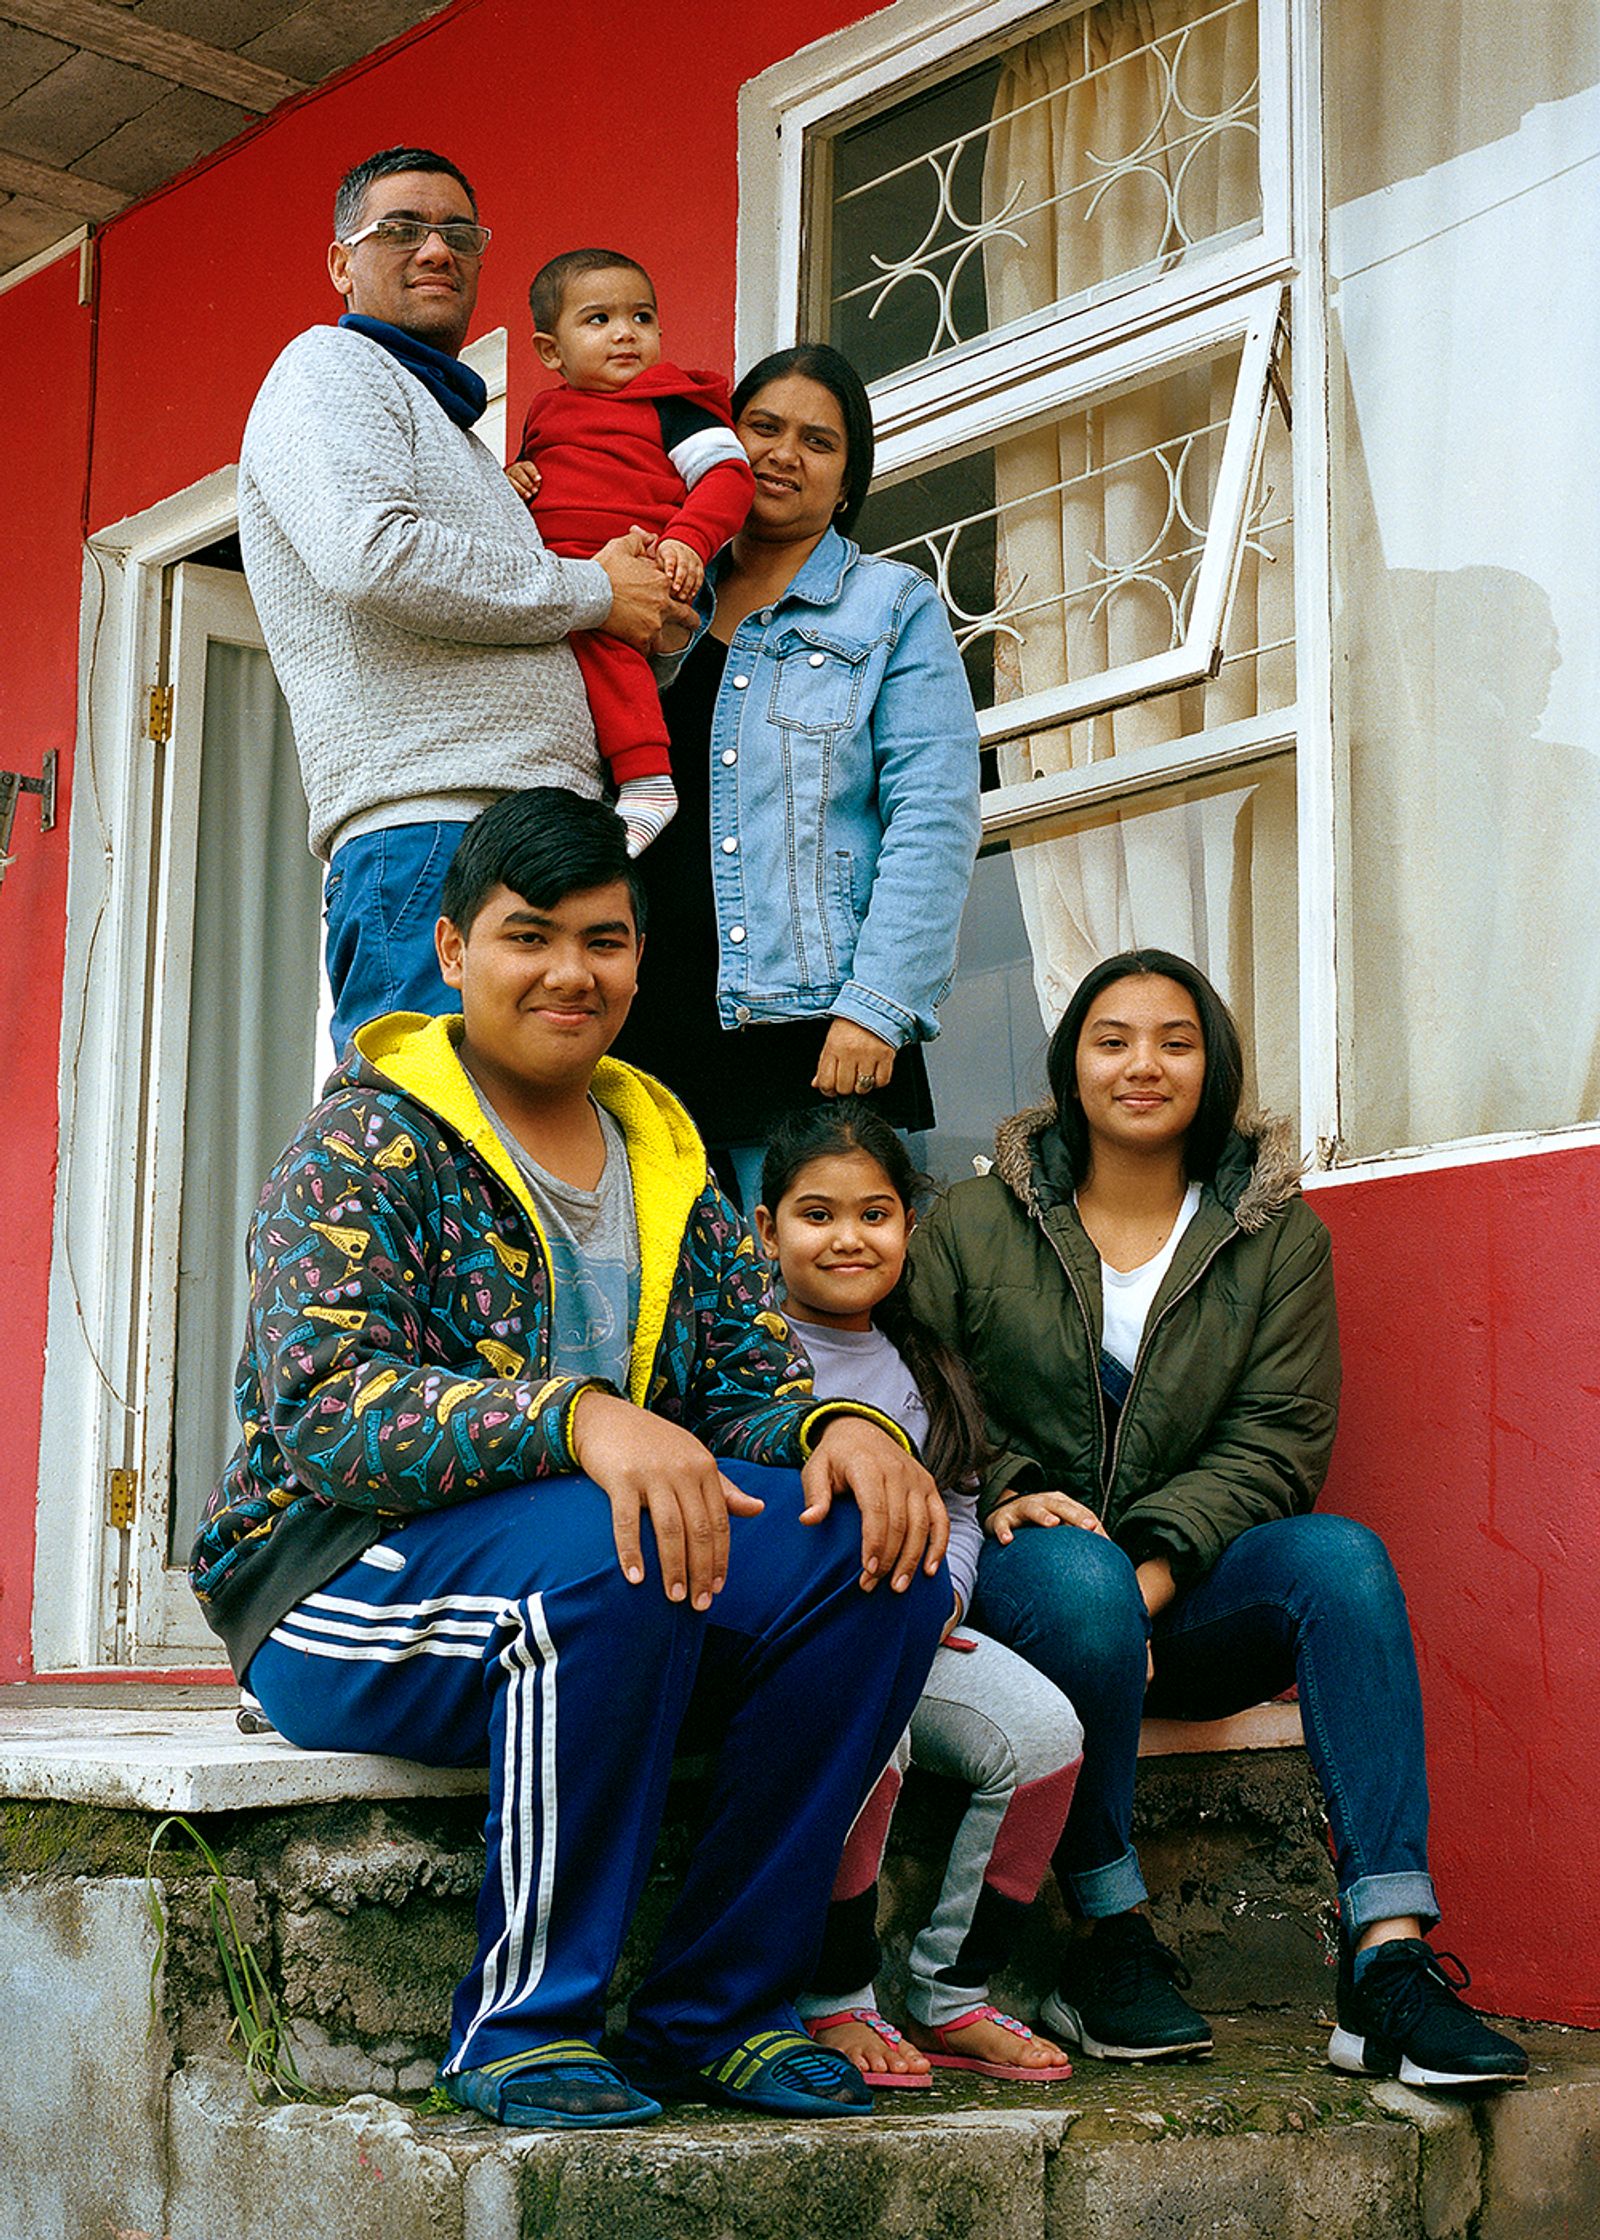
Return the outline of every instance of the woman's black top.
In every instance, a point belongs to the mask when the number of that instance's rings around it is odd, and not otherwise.
[[[822,1102],[811,1083],[832,1017],[826,1015],[726,1030],[720,1023],[716,1001],[719,953],[711,870],[710,739],[714,706],[729,649],[707,631],[701,635],[663,699],[679,808],[672,823],[638,860],[647,895],[646,939],[637,997],[612,1053],[662,1080],[685,1105],[709,1147],[764,1141],[781,1113]],[[872,1096],[874,1105],[894,1126],[912,1131],[932,1126],[933,1114],[922,1047],[915,1043],[899,1051],[890,1085]]]

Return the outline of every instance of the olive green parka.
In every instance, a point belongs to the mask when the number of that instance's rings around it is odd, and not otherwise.
[[[984,1475],[980,1506],[985,1515],[1009,1492],[1057,1489],[1093,1508],[1134,1561],[1165,1554],[1180,1585],[1191,1583],[1248,1527],[1311,1508],[1325,1476],[1336,1426],[1340,1373],[1329,1233],[1302,1198],[1287,1122],[1258,1116],[1231,1136],[1154,1299],[1106,1465],[1107,1429],[1098,1376],[1102,1329],[1100,1260],[1079,1219],[1053,1106],[1025,1111],[1000,1126],[992,1171],[956,1185],[913,1234],[911,1298],[915,1311],[969,1363],[986,1407],[995,1456]]]

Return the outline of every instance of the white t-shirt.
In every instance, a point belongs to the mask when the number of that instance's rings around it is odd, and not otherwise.
[[[1102,1259],[1103,1349],[1131,1373],[1134,1368],[1142,1335],[1151,1305],[1174,1256],[1178,1244],[1200,1203],[1200,1183],[1190,1182],[1166,1243],[1154,1258],[1127,1272],[1114,1269]]]

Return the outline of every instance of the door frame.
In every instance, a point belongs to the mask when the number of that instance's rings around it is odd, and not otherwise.
[[[197,1610],[177,1631],[151,1605],[153,1553],[164,1571],[166,1520],[112,1474],[144,1471],[144,1404],[150,1381],[150,1302],[136,1296],[127,1271],[149,1267],[153,1224],[177,1213],[152,1201],[150,1150],[161,1000],[160,955],[167,747],[153,736],[152,697],[165,673],[172,617],[170,568],[237,529],[237,471],[232,466],[91,538],[86,546],[80,642],[80,707],[72,789],[59,1095],[59,1146],[39,1476],[33,1620],[34,1666],[41,1673],[128,1666],[132,1660],[211,1666],[221,1661]]]

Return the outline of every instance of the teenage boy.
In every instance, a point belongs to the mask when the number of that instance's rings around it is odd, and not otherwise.
[[[487,405],[483,380],[460,361],[490,235],[464,173],[433,150],[398,147],[359,163],[339,186],[327,266],[345,316],[296,336],[269,371],[246,425],[239,467],[239,527],[246,575],[291,715],[309,807],[311,851],[329,862],[327,956],[338,1054],[362,1020],[399,1008],[436,1012],[454,1007],[440,979],[432,936],[444,872],[464,824],[507,788],[554,783],[596,797],[602,781],[580,677],[565,641],[570,631],[602,627],[636,647],[650,646],[665,620],[693,623],[640,536],[621,535],[581,561],[550,554],[472,426]]]
[[[688,601],[699,591],[707,561],[743,526],[754,494],[753,472],[731,423],[727,382],[714,373],[684,370],[664,360],[654,284],[642,267],[619,251],[588,247],[564,252],[538,270],[529,291],[540,362],[561,376],[560,385],[536,395],[526,417],[519,457],[507,471],[553,553],[588,557],[637,523],[654,534],[656,553],[677,596]],[[583,677],[601,756],[609,768],[634,855],[658,837],[677,809],[668,736],[654,671],[639,652],[615,635],[604,631],[575,634],[571,644]]]
[[[632,2124],[659,2110],[597,2052],[606,1987],[651,1857],[672,1750],[698,1671],[725,1715],[712,1802],[683,1888],[629,2022],[627,2065],[653,2091],[793,2114],[844,2115],[871,2104],[852,2065],[801,2035],[790,2000],[808,1978],[845,1832],[911,1714],[946,1616],[943,1503],[895,1424],[861,1404],[818,1403],[751,1239],[712,1182],[693,1124],[658,1083],[605,1056],[634,994],[642,912],[622,824],[608,808],[553,788],[507,796],[469,828],[446,880],[438,950],[462,1017],[389,1016],[371,1024],[268,1182],[248,1242],[252,1294],[238,1388],[243,1437],[214,1495],[195,1550],[194,1585],[237,1671],[291,1742],[491,1768],[478,1953],[456,1995],[441,2083],[451,2098],[505,2123],[539,2127]]]

